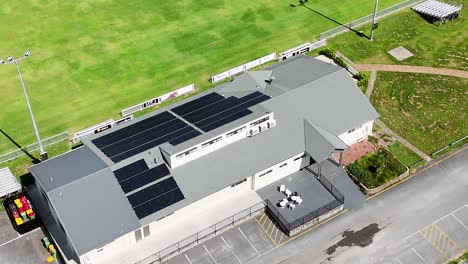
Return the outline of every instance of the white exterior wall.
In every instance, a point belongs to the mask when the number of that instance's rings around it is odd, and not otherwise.
[[[130,248],[132,242],[130,241],[135,240],[134,236],[134,232],[131,232],[99,248],[93,250],[85,254],[80,257],[82,264],[90,264],[105,263],[109,263],[109,259],[120,253],[123,249]]]
[[[370,122],[364,123],[361,127],[355,128],[355,130],[354,131],[350,133],[346,132],[340,135],[339,136],[339,137],[343,142],[349,146],[350,146],[356,143],[365,139],[370,135],[372,134],[372,129],[374,121],[374,120],[368,121]]]
[[[263,131],[267,130],[266,124],[261,124],[251,128],[250,124],[269,115],[268,123],[274,120],[274,113],[269,113],[269,114],[256,119],[234,129],[232,129],[223,134],[214,137],[199,144],[193,146],[170,157],[170,164],[171,168],[175,168],[186,163],[196,159],[207,154],[244,138],[247,137],[250,130],[257,128],[262,125],[265,127],[261,130]],[[177,158],[177,154],[178,155],[196,147],[198,149],[194,152],[185,156]],[[221,136],[221,140],[211,145],[204,147],[202,147],[203,144],[217,138]],[[246,127],[244,131],[228,137],[227,134],[238,129],[244,127]]]
[[[252,189],[257,190],[282,178],[290,174],[295,172],[308,165],[310,160],[309,161],[310,156],[308,154],[304,157],[300,158],[304,153],[299,153],[301,154],[296,155],[291,158],[276,164],[275,165],[260,172],[255,174],[254,179],[252,183]],[[260,175],[272,169],[272,172],[267,174],[260,177]],[[280,168],[281,165],[285,164],[286,163],[288,164]],[[298,160],[294,161],[295,158],[299,158]]]

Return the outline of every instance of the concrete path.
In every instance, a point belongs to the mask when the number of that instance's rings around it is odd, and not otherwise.
[[[371,74],[367,90],[365,95],[369,98],[370,98],[374,88],[374,84],[377,76],[377,71],[375,70],[374,69],[371,73]]]
[[[376,120],[375,123],[381,127],[385,132],[389,134],[395,138],[403,144],[422,158],[423,158],[428,161],[432,160],[431,159],[430,156],[429,156],[420,150],[405,139],[386,126],[381,120]]]
[[[403,65],[396,65],[374,64],[354,64],[354,69],[361,71],[381,71],[400,72],[423,73],[430,74],[445,75],[464,78],[468,78],[468,71],[458,70],[452,69],[438,68],[421,66]]]

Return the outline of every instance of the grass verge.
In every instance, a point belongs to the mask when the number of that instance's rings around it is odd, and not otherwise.
[[[408,8],[396,14],[380,19],[378,28],[374,33],[374,39],[371,43],[367,38],[363,38],[352,32],[347,32],[329,40],[327,44],[340,51],[356,63],[366,63],[395,64],[428,66],[468,70],[468,47],[465,42],[468,37],[468,23],[465,22],[468,15],[468,9],[464,7],[461,11],[458,19],[439,26],[428,22],[415,12]],[[393,58],[387,51],[403,45],[408,50],[415,55],[401,62]],[[364,34],[369,35],[370,23],[355,29],[358,31],[364,31]]]
[[[376,86],[371,101],[379,113],[382,121],[398,134],[426,153],[430,154],[443,147],[468,134],[468,107],[466,103],[468,99],[468,79],[447,76],[407,73],[378,72]]]
[[[396,142],[388,146],[389,151],[401,162],[406,166],[409,167],[413,165],[422,160],[422,158],[405,146],[399,142]]]

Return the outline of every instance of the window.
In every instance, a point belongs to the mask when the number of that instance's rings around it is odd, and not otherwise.
[[[243,127],[242,127],[233,131],[230,132],[225,135],[228,137],[229,137],[239,133],[247,129],[246,128],[245,126]]]
[[[264,122],[268,120],[269,120],[269,116],[266,117],[261,119],[260,119],[250,124],[250,127],[252,127]]]
[[[189,150],[184,152],[177,155],[176,156],[177,159],[181,158],[194,152],[198,149],[197,148],[196,146],[195,148],[193,148]]]
[[[285,163],[279,166],[281,168],[287,165],[287,163]]]
[[[142,240],[142,236],[141,229],[139,229],[134,232],[135,234],[135,238],[136,242],[138,242]]]
[[[293,160],[296,161],[303,158],[307,156],[307,154],[305,153],[299,157],[297,157]]]
[[[349,129],[348,134],[353,132],[357,129],[354,128],[350,130]]]
[[[202,148],[209,146],[213,144],[222,140],[222,136],[218,137],[214,139],[209,141],[202,144]]]
[[[143,234],[145,238],[149,236],[150,234],[150,226],[148,225],[144,227],[143,228]]]
[[[244,179],[240,181],[236,183],[235,182],[232,186],[231,184],[231,188],[243,183],[244,182],[248,181],[246,180],[248,179]]]
[[[269,170],[259,175],[259,177],[262,177],[272,172],[272,170]]]

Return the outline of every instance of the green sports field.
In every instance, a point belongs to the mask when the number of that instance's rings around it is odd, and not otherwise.
[[[246,0],[228,1],[219,0],[139,1],[104,0],[62,1],[28,0],[5,0],[0,3],[0,57],[19,56],[27,49],[32,50],[32,56],[26,61],[22,62],[21,66],[41,134],[44,138],[66,130],[72,132],[112,117],[116,118],[121,109],[144,100],[194,82],[199,87],[207,87],[209,76],[237,65],[275,51],[280,51],[305,41],[312,41],[319,33],[336,26],[334,22],[304,7],[290,7],[297,1],[273,0],[250,1]],[[14,65],[2,65],[0,69],[0,129],[19,144],[24,145],[34,142],[34,136]],[[371,13],[374,1],[368,0],[317,0],[308,2],[307,6],[334,20],[344,23]],[[0,133],[0,154],[16,146]],[[380,8],[391,6],[401,0],[380,0]]]

